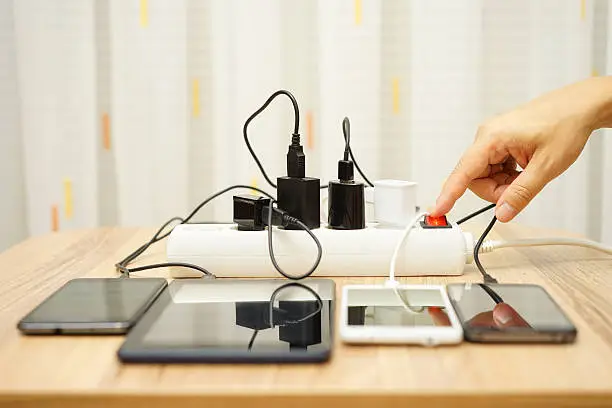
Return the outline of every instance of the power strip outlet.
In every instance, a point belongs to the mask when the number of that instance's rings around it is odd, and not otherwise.
[[[267,231],[238,231],[234,224],[182,224],[174,228],[167,241],[167,262],[183,262],[197,265],[205,268],[219,277],[280,277],[279,273],[273,266],[269,256]],[[388,276],[391,259],[396,246],[403,233],[402,229],[381,228],[376,225],[369,225],[363,230],[333,230],[323,226],[312,231],[320,240],[323,250],[321,262],[312,276],[328,277],[339,276]],[[472,263],[473,235],[462,231],[455,223],[445,228],[426,228],[415,226],[406,239],[397,259],[396,276],[424,276],[461,275],[466,264]],[[286,273],[297,276],[307,271],[316,259],[317,249],[311,237],[304,231],[275,229],[273,231],[273,247],[277,262]],[[175,278],[200,277],[200,272],[187,268],[171,268],[171,275]]]

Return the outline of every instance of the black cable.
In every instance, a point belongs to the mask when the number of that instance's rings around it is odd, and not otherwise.
[[[184,267],[197,270],[207,276],[214,277],[214,275],[205,269],[196,265],[184,263],[164,263],[149,265],[133,268],[128,268],[128,265],[132,262],[148,249],[152,245],[169,236],[172,231],[173,227],[163,235],[159,235],[171,224],[177,221],[181,224],[188,223],[206,204],[223,194],[232,190],[239,189],[246,189],[256,191],[274,201],[274,197],[268,193],[255,187],[244,185],[232,185],[210,196],[198,205],[186,218],[174,217],[164,223],[148,242],[144,244],[115,265],[117,271],[128,276],[130,273],[150,269],[172,266]]]
[[[497,204],[490,204],[464,217],[458,221],[457,222],[458,225],[463,223],[487,211],[494,208]]]
[[[350,122],[348,118],[349,117],[345,117],[342,124],[343,130],[343,134],[345,142],[345,147],[343,159],[344,161],[348,161],[349,160],[350,140]]]
[[[313,317],[317,314],[320,313],[323,307],[323,302],[321,298],[318,293],[308,286],[295,282],[290,282],[292,283],[285,284],[275,289],[272,294],[269,302],[270,308],[269,321],[267,322],[271,328],[275,326],[273,318],[274,304],[277,296],[285,289],[292,287],[298,287],[306,290],[311,293],[314,297],[317,304],[317,309],[301,318],[296,320],[285,320],[276,326],[285,326],[291,324],[298,324],[303,322]]]
[[[493,227],[497,219],[495,215],[489,224],[480,237],[474,249],[474,255],[473,253],[474,260],[478,268],[484,279],[484,283],[497,283],[497,280],[487,273],[481,263],[479,259],[479,251],[482,244],[484,240]]]
[[[179,217],[173,217],[165,223],[160,228],[156,233],[148,242],[144,244],[126,258],[118,263],[122,265],[126,265],[130,263],[143,253],[148,247],[159,240],[159,234],[170,224],[175,221],[183,222],[183,219]]]
[[[250,144],[247,134],[247,128],[251,121],[263,111],[278,95],[285,95],[290,99],[293,106],[295,119],[294,122],[294,128],[293,137],[297,136],[299,139],[299,110],[297,102],[294,96],[289,92],[285,90],[280,90],[273,93],[264,104],[247,119],[243,127],[243,138],[250,153],[268,184],[274,188],[278,187],[268,176],[261,163]]]
[[[259,331],[260,330],[254,330],[254,331],[248,344],[248,348],[249,352],[251,350],[255,340]]]
[[[485,284],[479,284],[479,285],[492,299],[496,304],[499,304],[504,302],[502,297],[496,292],[487,285]]]
[[[293,106],[295,119],[293,138],[299,138],[299,108],[295,97],[289,92],[285,90],[280,90],[273,93],[260,108],[253,113],[246,121],[243,127],[243,135],[246,146],[265,180],[270,186],[276,189],[277,185],[271,179],[268,175],[252,147],[248,137],[247,129],[250,122],[269,106],[269,105],[278,95],[286,95],[291,101]],[[373,187],[373,185],[364,174],[355,159],[352,150],[348,141],[347,142],[349,155],[354,163],[357,170],[361,176],[369,186]],[[325,189],[329,187],[328,184],[320,185],[320,189]],[[345,134],[345,140],[347,140],[346,133]],[[345,121],[349,121],[346,117]]]
[[[216,276],[204,268],[196,265],[178,262],[170,262],[168,263],[164,263],[152,264],[139,267],[134,267],[129,269],[129,273],[158,268],[167,267],[183,267],[195,269],[201,272],[206,276],[214,278]]]
[[[271,203],[268,218],[268,225],[272,226],[272,212],[276,210],[290,222],[299,226],[308,233],[315,242],[318,251],[316,260],[310,270],[304,274],[296,277],[289,275],[282,270],[276,261],[273,249],[272,234],[272,228],[268,227],[268,240],[269,254],[272,262],[275,268],[280,274],[289,279],[295,280],[299,280],[309,276],[315,271],[319,264],[322,257],[322,247],[318,239],[306,225],[296,218],[288,216],[287,214],[274,208],[272,204],[276,203],[275,197],[260,189],[254,187],[243,185],[235,185],[226,188],[210,196],[196,207],[186,218],[174,217],[163,224],[150,240],[120,262],[116,264],[117,270],[123,274],[128,275],[131,273],[150,269],[173,266],[191,268],[203,273],[206,276],[214,277],[214,275],[205,269],[196,265],[184,263],[164,263],[149,265],[133,268],[126,267],[148,249],[153,244],[167,237],[172,231],[172,229],[161,236],[161,234],[170,224],[177,221],[181,224],[188,223],[197,213],[203,207],[211,201],[221,195],[229,191],[236,189],[247,189],[256,191],[271,199]]]
[[[273,291],[269,301],[269,315],[268,322],[265,322],[270,328],[285,326],[293,324],[298,324],[310,319],[323,310],[323,302],[318,293],[308,286],[296,282],[292,282],[287,284],[280,286]],[[296,320],[283,320],[281,323],[274,325],[274,305],[276,298],[282,291],[289,287],[299,287],[308,291],[313,295],[317,304],[317,309],[310,313]],[[248,350],[251,350],[259,330],[254,330],[254,331],[248,344]]]
[[[347,152],[353,162],[355,167],[360,175],[364,180],[370,187],[374,187],[373,183],[368,179],[362,171],[357,162],[353,154],[352,150],[350,146],[350,124],[349,120],[346,116],[343,121],[343,133],[345,141],[345,151],[344,160],[348,160]]]
[[[286,218],[286,220],[298,226],[309,234],[317,246],[317,259],[311,268],[304,274],[296,276],[292,276],[283,271],[276,261],[273,248],[272,235],[273,226],[272,219],[273,211],[278,210],[272,207],[275,201],[273,199],[269,206],[268,215],[268,245],[270,258],[275,268],[280,274],[289,279],[296,280],[304,279],[309,276],[315,271],[319,264],[322,256],[322,247],[320,242],[318,239],[308,227],[298,219],[287,215],[286,213],[278,211],[280,213]]]

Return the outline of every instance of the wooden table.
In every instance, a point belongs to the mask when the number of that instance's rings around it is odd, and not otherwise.
[[[112,404],[123,406],[224,407],[300,407],[429,406],[434,407],[527,406],[599,406],[612,403],[612,258],[584,248],[560,247],[505,249],[482,257],[486,267],[502,282],[527,282],[544,285],[578,327],[578,341],[572,345],[480,345],[465,343],[459,346],[442,348],[345,346],[338,341],[331,361],[325,364],[295,366],[177,365],[125,366],[116,359],[116,351],[122,342],[122,337],[24,337],[14,328],[22,316],[69,279],[85,276],[113,276],[115,262],[148,238],[154,230],[107,228],[63,233],[29,239],[0,255],[0,403],[20,406],[47,405],[61,407],[105,406]],[[529,230],[515,225],[497,225],[491,235],[506,238],[559,235],[558,231]],[[452,278],[410,278],[403,281],[437,283],[480,280],[477,271],[471,265],[464,276]],[[164,244],[157,244],[140,262],[161,261],[164,257]],[[362,282],[381,282],[382,278],[340,278],[338,284]]]

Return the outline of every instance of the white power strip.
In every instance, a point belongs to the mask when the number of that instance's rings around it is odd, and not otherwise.
[[[240,231],[232,224],[182,224],[174,228],[167,241],[167,262],[183,262],[197,265],[205,268],[219,277],[279,277],[269,258],[267,231]],[[313,276],[388,276],[392,254],[403,233],[402,229],[381,228],[373,224],[362,230],[332,230],[323,226],[312,231],[320,240],[323,250],[322,259]],[[423,228],[417,225],[410,233],[397,260],[396,276],[416,276],[461,275],[466,264],[472,263],[473,235],[463,232],[455,223],[449,228]],[[304,231],[286,230],[275,228],[273,232],[273,245],[277,262],[287,274],[300,275],[307,271],[316,259],[317,251],[312,238]],[[173,278],[200,277],[199,272],[186,268],[171,268]]]

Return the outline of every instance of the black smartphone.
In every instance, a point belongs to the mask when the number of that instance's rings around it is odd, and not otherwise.
[[[451,284],[447,286],[449,298],[463,327],[465,340],[473,342],[520,343],[570,343],[574,341],[578,331],[559,306],[543,287],[530,284],[487,284],[467,283],[465,284]]]
[[[79,278],[68,282],[50,296],[19,321],[17,328],[25,334],[125,334],[133,326],[156,299],[167,285],[167,281],[162,278]]]

